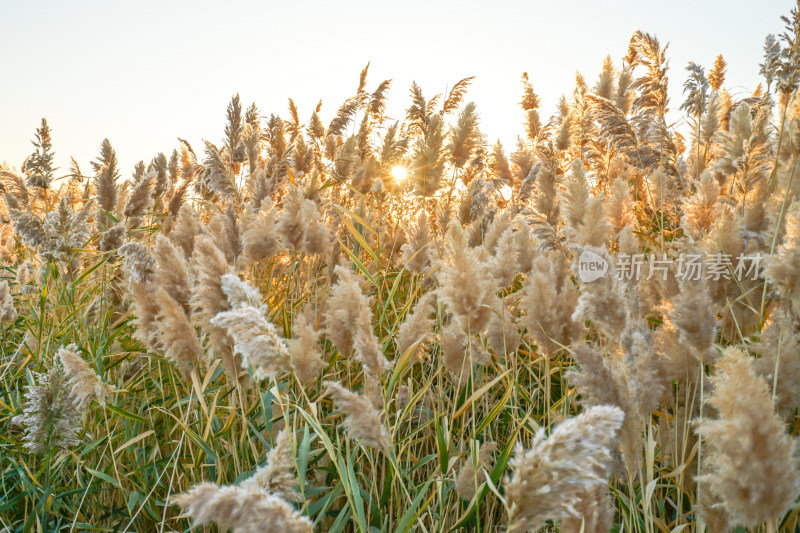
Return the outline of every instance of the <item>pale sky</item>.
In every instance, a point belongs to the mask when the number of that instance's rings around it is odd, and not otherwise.
[[[463,77],[477,76],[466,97],[477,104],[482,130],[492,143],[499,138],[509,150],[522,130],[520,75],[526,70],[543,102],[542,118],[550,117],[561,93],[571,94],[577,69],[593,85],[606,53],[619,65],[631,35],[637,28],[656,35],[662,43],[669,42],[671,108],[680,106],[687,61],[694,61],[709,69],[716,55],[722,52],[728,63],[727,88],[740,96],[750,92],[760,80],[758,73],[765,35],[783,31],[780,15],[789,15],[793,0],[750,0],[597,1],[583,0],[448,2],[408,0],[390,2],[349,0],[266,2],[230,1],[194,2],[36,1],[0,0],[0,159],[18,168],[33,148],[30,142],[42,116],[51,124],[59,176],[67,172],[70,155],[75,157],[86,174],[103,138],[108,137],[116,149],[126,178],[137,160],[148,161],[161,150],[168,155],[183,136],[200,152],[203,138],[217,143],[223,135],[226,104],[237,91],[246,105],[255,100],[263,114],[275,113],[288,118],[287,99],[292,96],[305,122],[321,97],[326,125],[344,99],[355,93],[360,70],[371,61],[367,90],[373,90],[382,79],[393,79],[388,115],[401,119],[412,80],[418,81],[426,97],[443,92]]]

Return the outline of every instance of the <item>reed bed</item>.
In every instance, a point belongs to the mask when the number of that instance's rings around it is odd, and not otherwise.
[[[19,169],[0,166],[0,530],[8,532],[88,531],[391,532],[508,531],[620,532],[793,531],[800,529],[800,469],[795,441],[800,428],[800,123],[800,13],[783,17],[784,32],[766,39],[762,85],[740,100],[725,90],[725,61],[720,55],[709,70],[690,63],[680,110],[691,126],[681,132],[667,122],[667,47],[647,33],[634,32],[625,58],[605,61],[595,83],[578,75],[574,88],[548,119],[527,73],[521,84],[522,133],[512,151],[482,135],[478,110],[467,98],[471,77],[457,82],[449,93],[429,97],[414,83],[405,116],[394,120],[385,113],[390,79],[371,87],[365,67],[354,94],[336,110],[298,110],[291,100],[284,118],[231,98],[223,139],[193,147],[183,140],[124,177],[108,138],[87,173],[75,163],[64,177],[56,172],[47,120],[35,131],[35,151]]]

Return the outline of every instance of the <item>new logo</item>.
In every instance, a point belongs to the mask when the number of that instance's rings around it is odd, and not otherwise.
[[[589,250],[585,250],[579,255],[578,270],[578,277],[582,282],[587,283],[595,280],[604,277],[609,268],[608,262],[601,255]]]

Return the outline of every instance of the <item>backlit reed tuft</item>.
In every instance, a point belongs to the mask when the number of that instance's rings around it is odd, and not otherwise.
[[[374,380],[378,380],[383,373],[390,368],[390,364],[385,357],[372,330],[372,313],[369,300],[362,292],[356,276],[349,267],[339,265],[333,270],[338,279],[331,289],[324,313],[326,334],[343,355],[350,356],[355,348],[357,359],[361,362],[366,373]]]
[[[266,306],[263,305],[261,295],[258,290],[242,280],[240,277],[234,274],[228,273],[221,276],[221,288],[231,308],[236,308],[245,305],[259,309],[263,312],[266,312]]]
[[[244,249],[244,252],[250,261],[257,261],[270,258],[277,254],[282,247],[280,237],[276,229],[275,212],[270,202],[264,202],[256,217],[250,224],[248,228],[242,236]]]
[[[559,424],[548,437],[543,427],[538,431],[528,451],[524,451],[519,444],[509,465],[513,473],[506,486],[506,498],[509,505],[510,531],[526,531],[535,530],[545,525],[546,521],[580,518],[580,509],[586,497],[606,486],[613,455],[613,446],[624,417],[622,410],[609,406],[598,406],[587,409],[584,413]]]
[[[310,384],[317,380],[327,365],[323,358],[318,345],[322,332],[316,329],[305,314],[300,313],[295,318],[292,326],[293,338],[286,341],[289,349],[291,365],[297,378],[304,384]]]
[[[81,427],[81,417],[80,410],[60,358],[56,357],[49,366],[47,372],[33,372],[34,384],[25,386],[25,403],[23,412],[13,418],[14,423],[23,426],[25,431],[23,439],[25,448],[37,453],[48,452],[52,449],[65,449],[78,443],[77,437]]]
[[[16,319],[17,315],[9,285],[7,280],[3,280],[0,284],[0,322],[5,323],[12,322]]]
[[[346,416],[343,426],[349,436],[359,441],[365,445],[388,453],[390,446],[390,438],[386,429],[381,421],[380,415],[368,399],[352,392],[336,382],[327,381],[323,384],[332,397],[337,408],[344,412]]]
[[[792,506],[800,491],[800,473],[797,466],[796,443],[787,433],[783,422],[775,413],[775,405],[765,382],[756,375],[752,359],[738,347],[726,348],[723,358],[716,364],[716,373],[711,377],[712,393],[707,400],[719,415],[700,420],[698,430],[708,451],[700,480],[719,499],[734,523],[748,527],[779,518]]]
[[[180,303],[167,293],[165,289],[159,288],[154,296],[158,310],[156,320],[156,336],[159,348],[163,350],[166,357],[176,363],[187,379],[191,372],[192,366],[197,364],[203,351],[194,328]]]
[[[156,262],[149,248],[140,243],[132,242],[128,242],[119,248],[119,252],[125,257],[125,265],[130,277],[131,283],[141,283],[146,284],[151,283],[154,279],[156,268]]]
[[[525,327],[528,335],[537,345],[540,351],[547,354],[552,354],[576,340],[582,331],[581,324],[573,318],[578,300],[578,293],[570,277],[568,265],[554,252],[535,259],[530,273],[525,283],[522,301],[523,316],[520,324]]]
[[[218,313],[210,322],[215,326],[223,328],[230,334],[234,341],[234,350],[242,356],[243,364],[252,366],[255,377],[262,380],[284,371],[290,370],[290,354],[285,341],[279,334],[274,325],[264,316],[263,309],[246,304],[241,304],[231,310]]]
[[[73,343],[64,348],[60,348],[56,353],[56,358],[60,359],[69,388],[76,404],[80,407],[85,407],[92,399],[96,399],[101,405],[105,405],[105,398],[115,390],[113,386],[106,384],[77,352],[77,348]]]
[[[190,309],[189,302],[191,294],[190,282],[186,262],[183,255],[169,239],[160,234],[156,238],[155,244],[152,248],[154,257],[158,266],[155,277],[155,283],[164,290],[189,313]]]
[[[456,235],[461,231],[450,225],[451,237],[448,243],[447,255],[438,278],[440,286],[438,293],[439,300],[444,304],[465,332],[477,333],[484,328],[490,318],[494,287],[488,270],[484,265],[478,250],[471,248]]]
[[[405,264],[407,269],[412,272],[418,274],[422,274],[431,261],[430,241],[431,235],[426,212],[422,210],[416,220],[416,221],[407,232],[407,242],[401,246],[400,260]]]
[[[219,486],[213,483],[202,483],[173,498],[173,503],[183,508],[187,516],[191,517],[196,525],[201,525],[214,523],[224,528],[230,528],[236,533],[309,533],[313,530],[311,521],[297,512],[287,503],[277,496],[268,493],[253,485],[227,486]]]
[[[301,498],[297,490],[298,486],[298,480],[295,471],[295,460],[289,435],[285,429],[278,433],[273,447],[268,453],[265,465],[258,468],[254,474],[243,483],[243,487],[254,485],[268,493],[279,497],[284,500],[292,502],[299,502]]]
[[[398,355],[402,355],[416,343],[419,343],[415,354],[420,354],[424,352],[431,339],[435,320],[430,316],[435,312],[436,292],[427,292],[419,299],[413,309],[408,314],[405,321],[401,324],[398,330],[396,340],[397,351]]]
[[[456,478],[455,486],[458,496],[462,499],[468,501],[472,500],[475,495],[475,486],[480,487],[485,481],[485,475],[490,472],[494,466],[494,459],[493,455],[498,451],[498,445],[494,442],[480,445],[477,461],[472,452],[471,452],[464,463]]]

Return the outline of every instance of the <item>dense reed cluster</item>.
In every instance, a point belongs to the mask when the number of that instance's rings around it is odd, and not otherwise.
[[[781,35],[766,38],[762,85],[738,99],[725,89],[726,62],[720,55],[709,70],[690,63],[680,110],[690,125],[680,132],[667,122],[667,46],[637,30],[622,61],[607,58],[595,82],[578,75],[574,89],[547,118],[528,74],[522,75],[522,133],[512,151],[482,135],[478,110],[467,98],[471,78],[462,79],[446,94],[429,97],[414,83],[405,117],[386,116],[390,79],[368,89],[368,66],[360,75],[356,93],[331,114],[321,106],[300,113],[292,100],[283,118],[231,99],[222,141],[195,148],[181,138],[174,150],[137,164],[127,180],[107,138],[87,174],[74,163],[65,177],[57,174],[47,121],[35,133],[34,152],[18,169],[0,165],[0,527],[5,531],[180,531],[196,526],[207,531],[586,531],[792,531],[800,527],[800,466],[795,440],[800,428],[800,41],[800,12],[793,10]]]

